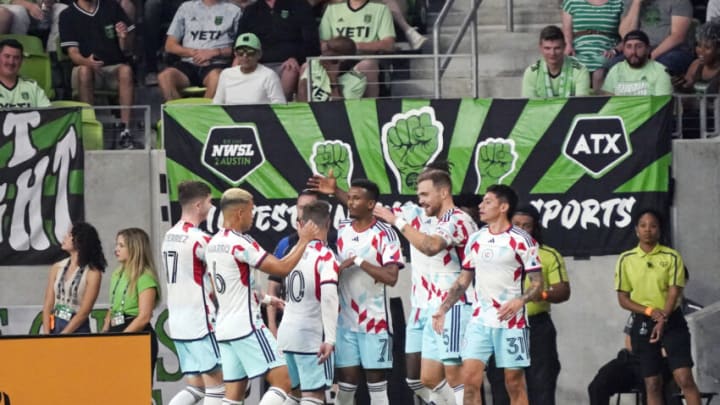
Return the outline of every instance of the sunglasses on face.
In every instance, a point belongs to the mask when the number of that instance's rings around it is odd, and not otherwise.
[[[236,49],[235,51],[238,56],[247,56],[252,57],[256,55],[257,53],[257,51],[252,49]]]

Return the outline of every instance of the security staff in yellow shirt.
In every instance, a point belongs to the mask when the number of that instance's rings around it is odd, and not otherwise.
[[[527,205],[518,208],[512,218],[512,223],[529,233],[538,243],[540,247],[538,253],[542,267],[542,274],[547,289],[542,292],[540,301],[526,303],[526,308],[530,330],[530,353],[531,365],[525,371],[528,393],[529,405],[554,405],[557,382],[561,366],[559,361],[556,340],[556,330],[550,315],[551,303],[561,303],[567,301],[570,297],[570,286],[565,262],[559,252],[543,243],[538,211],[534,207]],[[510,401],[504,385],[503,371],[494,367],[494,358],[486,369],[491,385],[494,405],[509,405]]]
[[[693,364],[691,353],[691,341],[688,327],[680,308],[681,298],[686,279],[683,260],[678,252],[659,243],[662,233],[662,222],[660,214],[655,211],[647,209],[639,212],[635,222],[635,229],[639,242],[638,246],[620,255],[615,272],[615,287],[621,307],[635,314],[630,335],[633,350],[640,360],[641,372],[645,382],[648,405],[663,405],[661,373],[663,361],[661,347],[667,351],[667,362],[675,380],[680,388],[688,405],[700,405],[701,398],[691,371]]]

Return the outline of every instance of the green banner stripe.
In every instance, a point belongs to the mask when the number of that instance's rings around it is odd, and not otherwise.
[[[32,143],[39,151],[54,146],[57,142],[60,136],[64,135],[68,127],[73,123],[78,131],[78,142],[81,142],[80,133],[80,113],[71,113],[49,122],[37,128],[31,130],[30,138]],[[0,167],[6,167],[11,157],[12,157],[14,142],[8,142],[0,148]]]
[[[193,172],[179,163],[167,157],[166,161],[167,177],[170,182],[175,179],[192,180],[202,180]],[[177,184],[169,184],[169,197],[170,201],[178,201]],[[213,198],[220,198],[224,192],[214,187],[212,183],[206,182],[206,184],[211,188],[211,194]]]
[[[43,196],[53,196],[56,194],[57,184],[57,176],[50,174],[46,174],[43,185]]]
[[[84,172],[81,170],[71,170],[69,174],[69,194],[82,195],[84,190]]]
[[[59,244],[55,237],[54,232],[54,220],[46,219],[43,222],[43,226],[46,234],[52,245],[57,245]]]
[[[411,110],[415,109],[419,109],[423,107],[430,106],[430,100],[412,99],[403,99],[401,105],[401,109],[402,113],[406,113]]]
[[[311,163],[310,160],[313,150],[313,145],[317,142],[323,142],[325,139],[312,111],[309,104],[305,103],[292,103],[285,105],[272,104],[271,106],[276,116],[288,135],[293,144],[297,150],[305,160],[309,168]]]
[[[670,96],[644,97],[633,97],[624,96],[610,98],[608,102],[596,115],[601,116],[621,116],[627,132],[631,137],[633,132],[660,110],[670,101]],[[558,193],[565,193],[586,173],[583,169],[566,158],[559,150],[560,155],[539,182],[531,189],[531,194]]]
[[[453,193],[459,193],[469,172],[475,169],[470,169],[475,146],[477,144],[479,135],[486,118],[488,112],[492,103],[492,99],[462,99],[459,106],[453,133],[450,139],[450,143],[447,148],[448,152],[448,161],[452,163],[451,173],[453,188]]]
[[[0,148],[0,167],[7,167],[7,165],[10,159],[13,152],[13,142],[8,142]]]
[[[617,193],[653,192],[669,192],[669,173],[672,157],[671,153],[667,153],[665,156],[661,157],[641,171],[631,179],[619,187],[613,192]]]
[[[195,137],[200,143],[204,143],[206,135],[213,126],[228,126],[236,124],[221,106],[195,106],[191,108],[179,106],[166,106],[165,111],[170,115],[183,127]],[[261,165],[244,180],[253,187],[266,198],[297,198],[297,191],[268,160]]]
[[[533,100],[529,100],[523,111],[517,120],[508,138],[515,142],[515,149],[518,155],[515,165],[515,170],[503,179],[502,183],[507,184],[512,184],[519,171],[531,154],[533,150],[568,101],[568,99],[556,98],[555,99]],[[550,137],[555,134],[549,134]]]
[[[381,135],[377,117],[376,100],[372,99],[345,100],[346,109],[356,148],[367,177],[378,185],[381,194],[391,194],[391,186],[385,168],[385,162],[382,147],[380,141]]]

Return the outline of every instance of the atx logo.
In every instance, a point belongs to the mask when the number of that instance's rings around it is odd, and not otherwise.
[[[255,125],[249,123],[232,126],[216,127],[211,128],[205,141],[202,152],[202,164],[219,176],[235,186],[239,184],[266,161]]]
[[[563,154],[570,160],[581,167],[594,178],[599,178],[632,154],[632,147],[622,118],[618,116],[577,116],[574,121],[566,137],[563,147]]]

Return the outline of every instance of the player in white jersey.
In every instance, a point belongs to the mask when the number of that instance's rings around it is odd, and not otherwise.
[[[320,227],[319,239],[310,242],[305,249],[303,257],[295,268],[285,279],[287,298],[283,321],[278,329],[278,345],[285,355],[295,398],[301,397],[300,405],[324,405],[325,389],[332,385],[334,364],[331,356],[336,340],[336,331],[338,316],[338,293],[337,289],[339,266],[334,254],[327,246],[327,235],[330,225],[330,205],[326,202],[317,200],[305,205],[301,221],[311,221]]]
[[[220,204],[224,220],[223,226],[210,241],[206,249],[206,263],[211,274],[218,303],[216,334],[220,347],[226,392],[223,404],[232,405],[242,404],[248,379],[264,375],[271,386],[260,401],[260,405],[280,405],[286,402],[291,385],[285,361],[277,349],[275,340],[262,321],[259,308],[260,303],[254,292],[255,288],[253,274],[256,269],[283,277],[289,273],[299,261],[308,242],[317,237],[318,229],[313,223],[302,224],[298,230],[299,238],[296,248],[281,260],[269,255],[253,238],[245,234],[252,226],[254,205],[252,194],[236,187],[224,191]]]
[[[424,215],[408,218],[404,215],[396,216],[387,208],[379,206],[374,210],[375,215],[396,227],[410,241],[414,276],[419,279],[413,285],[412,297],[413,305],[408,326],[410,333],[408,343],[412,344],[415,323],[424,323],[421,344],[413,344],[422,351],[420,372],[423,385],[433,391],[425,401],[439,404],[462,404],[463,390],[460,369],[460,347],[466,324],[470,317],[474,294],[472,290],[460,297],[458,303],[451,308],[451,316],[447,317],[442,333],[436,333],[427,319],[437,310],[460,273],[464,250],[469,235],[477,231],[477,225],[469,215],[455,206],[452,197],[451,179],[448,171],[430,168],[417,177],[417,193],[420,207]],[[434,218],[434,222],[420,221],[423,217]],[[427,393],[420,391],[419,396]]]
[[[494,354],[497,366],[505,369],[505,385],[513,405],[528,404],[528,400],[523,369],[530,364],[524,304],[539,298],[543,287],[543,282],[540,263],[537,253],[537,245],[533,238],[523,230],[512,225],[510,219],[517,205],[518,197],[510,187],[503,185],[491,185],[487,190],[479,207],[481,221],[488,224],[479,231],[470,236],[466,246],[462,272],[451,288],[439,309],[433,316],[433,328],[440,333],[445,323],[445,314],[466,292],[474,277],[477,300],[474,306],[472,319],[467,327],[462,349],[463,366],[462,373],[465,386],[465,404],[482,404],[480,393],[485,366],[490,356]],[[524,277],[529,277],[531,284],[527,291],[523,292]]]
[[[347,207],[351,220],[342,220],[338,227],[337,250],[341,262],[339,284],[341,310],[338,325],[336,352],[336,367],[339,390],[335,403],[339,405],[353,404],[356,389],[361,377],[360,373],[364,370],[372,405],[388,404],[387,385],[385,371],[392,367],[391,321],[385,288],[396,284],[399,271],[403,266],[401,247],[396,233],[391,227],[376,220],[372,212],[379,196],[377,184],[365,179],[354,180],[348,192],[338,189],[330,171],[328,178],[315,174],[307,183],[311,188],[324,194],[335,194]]]
[[[210,238],[196,226],[207,216],[212,205],[210,187],[204,183],[196,181],[185,181],[178,184],[178,199],[182,210],[180,220],[165,235],[162,245],[162,255],[167,285],[167,298],[169,335],[175,344],[181,370],[186,376],[188,386],[172,398],[168,405],[190,405],[198,403],[205,396],[204,405],[220,405],[224,394],[219,349],[216,342],[208,312],[208,292],[205,287],[206,270],[204,265],[205,249]]]

